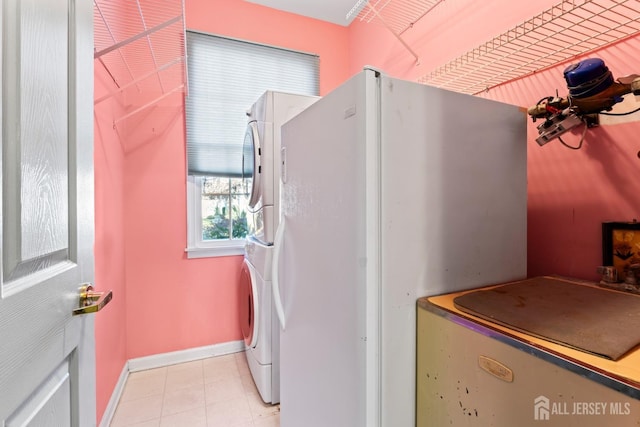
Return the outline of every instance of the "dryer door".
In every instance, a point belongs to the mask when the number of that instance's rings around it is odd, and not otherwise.
[[[245,259],[242,267],[240,281],[240,323],[243,336],[246,346],[251,347],[255,347],[257,342],[259,323],[259,311],[258,295],[256,279],[256,273],[254,267]]]
[[[261,157],[262,153],[257,122],[253,121],[248,123],[244,138],[242,162],[243,186],[244,191],[248,196],[248,204],[249,210],[253,212],[260,208],[259,203],[261,196],[261,180],[262,172]]]

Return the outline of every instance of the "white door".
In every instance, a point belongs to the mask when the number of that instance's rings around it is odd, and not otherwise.
[[[95,426],[95,368],[93,315],[71,316],[79,302],[78,289],[81,284],[93,280],[93,45],[92,2],[85,0],[2,0],[0,11],[0,30],[2,57],[0,96],[2,117],[1,149],[2,213],[0,296],[0,426]]]

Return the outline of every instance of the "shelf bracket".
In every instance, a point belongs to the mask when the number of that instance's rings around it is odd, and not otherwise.
[[[375,7],[369,2],[366,5],[367,8],[373,12],[373,13],[388,30],[397,38],[400,42],[412,55],[415,59],[415,66],[420,65],[419,57],[394,29],[386,22]]]

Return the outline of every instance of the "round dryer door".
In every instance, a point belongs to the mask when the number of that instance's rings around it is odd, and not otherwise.
[[[249,347],[255,347],[258,336],[258,330],[259,308],[256,278],[256,274],[253,266],[245,259],[242,266],[240,282],[240,319],[241,329],[245,343]]]
[[[249,200],[248,205],[250,210],[253,210],[261,197],[261,179],[262,171],[260,138],[256,121],[253,121],[248,124],[243,144],[242,169],[243,189]]]

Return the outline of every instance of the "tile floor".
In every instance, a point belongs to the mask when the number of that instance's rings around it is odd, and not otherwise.
[[[279,427],[279,405],[267,405],[263,403],[253,382],[244,353],[227,355],[154,369],[131,373],[128,378],[110,426],[119,427]]]

